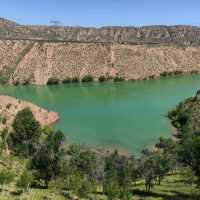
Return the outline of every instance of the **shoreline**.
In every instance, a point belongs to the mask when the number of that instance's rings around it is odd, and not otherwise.
[[[184,76],[190,76],[200,75],[200,71],[193,70],[195,71],[176,71],[164,72],[159,75],[160,76],[155,75],[143,78],[133,79],[127,79],[123,77],[117,76],[115,76],[121,79],[116,81],[113,79],[116,77],[112,77],[112,79],[108,78],[107,80],[105,76],[105,81],[99,81],[99,79],[98,78],[94,78],[92,81],[88,81],[84,82],[80,78],[78,82],[73,82],[73,81],[65,83],[61,79],[57,79],[57,82],[53,84],[51,84],[45,83],[47,84],[29,83],[28,84],[22,83],[16,84],[9,82],[10,83],[1,84],[0,82],[0,85],[17,86],[57,86],[62,85],[81,84],[96,83],[102,84],[107,83],[116,83],[131,82],[135,83],[143,81],[158,80],[164,78],[170,78]]]
[[[1,130],[5,128],[11,127],[13,121],[18,112],[26,108],[29,108],[32,112],[37,121],[43,126],[50,126],[55,124],[60,118],[60,117],[59,113],[50,111],[47,111],[47,110],[32,103],[32,102],[21,100],[11,96],[1,95],[0,96],[0,117],[1,115],[0,130]]]

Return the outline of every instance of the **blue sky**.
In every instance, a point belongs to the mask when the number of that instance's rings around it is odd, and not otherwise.
[[[49,25],[51,20],[57,20],[61,21],[63,25],[78,26],[96,26],[96,27],[113,25],[114,26],[131,26],[154,25],[188,24],[189,25],[200,25],[200,0],[2,0],[0,3],[0,17],[7,18],[16,21],[21,24],[44,24]]]

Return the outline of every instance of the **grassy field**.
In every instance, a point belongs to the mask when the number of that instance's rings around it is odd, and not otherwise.
[[[135,198],[133,199],[139,200],[143,199],[152,200],[200,200],[200,195],[199,191],[196,187],[196,185],[187,184],[185,180],[182,176],[176,175],[172,175],[167,177],[162,181],[160,186],[157,185],[155,186],[150,194],[148,194],[144,192],[145,190],[144,182],[141,181],[140,183],[138,182],[136,187],[134,189]]]
[[[134,187],[133,185],[133,195],[132,199],[137,200],[200,200],[200,192],[196,187],[195,185],[187,184],[182,176],[176,175],[172,175],[167,177],[162,181],[160,186],[157,185],[153,188],[152,192],[148,193],[145,192],[145,186],[143,181],[138,181]],[[14,186],[6,187],[6,192],[0,194],[0,200],[56,200],[69,200],[74,198],[69,198],[70,195],[64,194],[65,193],[61,191],[59,192],[52,188],[50,189],[31,189],[29,193],[23,194],[13,185]],[[106,196],[105,198],[102,194],[100,190],[97,196],[97,200],[107,200]],[[91,194],[89,199],[95,199],[93,195],[92,196]]]

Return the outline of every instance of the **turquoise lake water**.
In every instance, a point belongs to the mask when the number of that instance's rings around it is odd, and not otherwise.
[[[156,80],[152,80],[133,82],[107,83],[70,84],[55,86],[0,86],[0,94],[13,96],[21,99],[30,101],[51,111],[60,112],[61,118],[55,127],[64,131],[66,136],[69,141],[93,146],[112,148],[118,148],[133,153],[137,153],[146,147],[152,146],[160,136],[171,136],[174,131],[169,121],[166,117],[168,111],[175,107],[181,101],[188,97],[195,95],[196,90],[200,88],[200,75],[186,75],[182,76],[163,78]]]

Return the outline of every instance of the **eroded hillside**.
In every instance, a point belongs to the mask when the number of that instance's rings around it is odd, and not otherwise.
[[[0,43],[0,68],[1,78],[4,82],[15,83],[22,83],[29,82],[33,84],[45,84],[50,77],[56,77],[61,80],[67,77],[82,77],[88,74],[90,74],[97,78],[101,75],[110,76],[118,75],[130,80],[130,79],[137,80],[148,78],[154,76],[158,76],[164,72],[171,72],[180,71],[185,72],[200,71],[200,47],[187,47],[187,48],[172,46],[155,46],[123,44],[119,44],[81,43],[71,43],[65,42],[59,43],[36,41],[12,40],[2,40]]]
[[[93,28],[71,27],[26,26],[23,26],[11,21],[0,18],[0,79],[1,83],[22,84],[46,84],[49,78],[53,77],[61,80],[67,77],[77,77],[82,78],[83,76],[91,74],[96,80],[100,75],[109,76],[120,76],[128,80],[138,80],[157,77],[164,72],[196,72],[200,71],[200,28],[189,26],[167,26],[131,27],[113,27]]]

